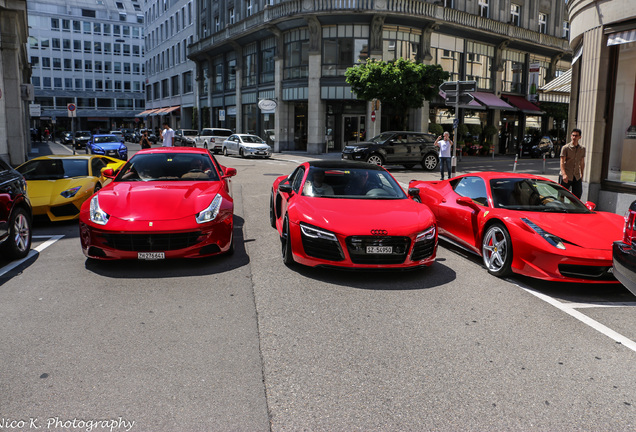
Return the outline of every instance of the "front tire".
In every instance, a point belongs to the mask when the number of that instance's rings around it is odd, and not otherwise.
[[[103,186],[99,183],[98,182],[95,186],[94,191],[94,193],[97,193],[102,187]]]
[[[227,157],[228,156],[227,147],[223,147],[223,155]]]
[[[383,157],[378,154],[374,153],[367,158],[366,162],[372,164],[382,166],[384,162]]]
[[[512,274],[511,267],[513,254],[511,238],[507,230],[503,224],[499,223],[495,223],[488,228],[483,237],[482,244],[482,253],[483,261],[489,273],[498,277],[504,277]]]
[[[17,207],[14,211],[11,217],[9,225],[9,235],[2,246],[3,252],[12,259],[20,259],[26,257],[30,250],[31,246],[32,236],[31,221],[26,211],[22,208]]]
[[[290,266],[294,264],[292,249],[292,241],[290,232],[289,227],[289,222],[286,216],[283,222],[283,232],[281,236],[281,245],[283,262],[286,266]]]
[[[432,153],[428,153],[430,154],[425,155],[421,163],[423,168],[428,171],[432,171],[436,169],[438,166],[439,162],[439,158],[436,154]]]
[[[245,158],[245,156],[244,152],[242,148],[240,148],[239,151],[239,155],[241,158]]]

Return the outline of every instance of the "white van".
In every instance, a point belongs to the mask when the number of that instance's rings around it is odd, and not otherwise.
[[[230,129],[216,128],[204,128],[200,133],[195,139],[197,147],[202,147],[210,150],[216,153],[220,153],[222,149],[224,141],[233,133]]]

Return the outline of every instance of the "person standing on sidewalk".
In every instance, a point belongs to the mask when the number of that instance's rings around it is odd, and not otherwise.
[[[162,132],[161,137],[163,141],[163,147],[173,147],[174,145],[174,137],[175,133],[173,129],[171,129],[168,122],[167,121],[163,123],[164,128]]]
[[[448,178],[451,179],[451,155],[453,143],[449,137],[449,132],[444,132],[443,137],[439,136],[435,142],[435,146],[437,146],[440,150],[439,156],[440,164],[440,170],[441,176],[440,180],[444,180],[444,174],[445,166],[448,173]]]
[[[581,129],[573,129],[571,135],[571,141],[562,147],[560,155],[560,170],[559,183],[564,187],[572,192],[577,198],[581,198],[582,192],[582,178],[584,170],[585,158],[585,148],[580,145]]]

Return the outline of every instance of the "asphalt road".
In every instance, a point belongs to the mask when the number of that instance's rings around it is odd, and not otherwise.
[[[233,183],[236,210],[236,255],[199,261],[88,263],[81,254],[76,223],[36,225],[38,252],[20,266],[0,272],[0,430],[88,430],[88,421],[113,420],[92,430],[175,431],[289,431],[294,430],[577,431],[636,431],[636,299],[620,285],[577,285],[536,282],[525,278],[497,279],[488,274],[480,260],[442,242],[434,265],[421,271],[364,273],[283,266],[278,237],[268,220],[269,189],[276,176],[289,173],[309,155],[288,153],[265,160],[218,157],[222,164],[239,169]],[[403,185],[411,179],[436,179],[438,174],[392,167],[392,172]],[[500,156],[491,163],[498,170],[514,161]],[[467,157],[458,164],[458,172],[471,169]]]

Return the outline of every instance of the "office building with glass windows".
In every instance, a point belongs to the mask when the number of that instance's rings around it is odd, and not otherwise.
[[[34,103],[41,106],[41,115],[35,120],[39,127],[53,127],[54,131],[71,130],[71,119],[68,115],[69,104],[76,106],[75,130],[103,131],[139,126],[136,114],[145,109],[144,56],[143,36],[144,18],[140,0],[29,0],[27,4],[29,27],[28,55],[32,70],[32,82],[35,94]]]
[[[544,0],[434,0],[338,0],[304,1],[268,0],[196,1],[196,34],[187,56],[196,63],[197,106],[201,114],[199,121],[218,127],[227,127],[240,132],[259,134],[273,142],[275,150],[303,150],[313,153],[340,151],[343,146],[399,126],[394,107],[358,100],[344,79],[346,69],[370,58],[390,61],[401,57],[429,64],[439,64],[452,75],[450,80],[476,80],[475,102],[460,108],[461,123],[496,127],[499,131],[493,142],[498,152],[514,153],[529,131],[545,133],[554,126],[539,105],[536,90],[570,68],[569,26],[564,3]],[[409,111],[407,123],[410,130],[427,131],[430,123],[452,124],[454,115],[441,97],[424,103],[421,109]]]
[[[197,128],[195,111],[194,74],[195,64],[187,58],[187,47],[194,42],[195,16],[195,0],[144,0],[144,14],[146,23],[144,40],[146,73],[146,109],[138,114],[152,128],[160,127],[165,120],[175,129],[186,128]]]

